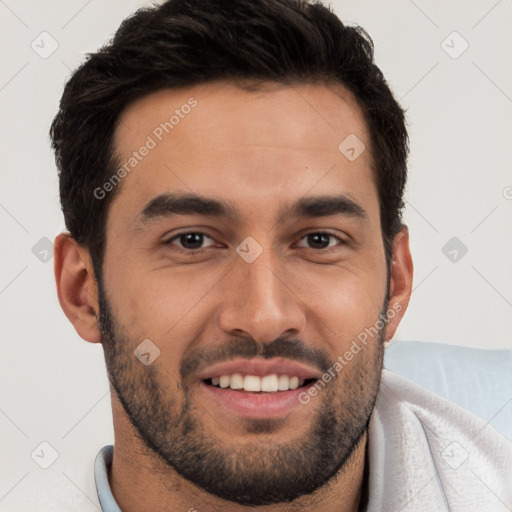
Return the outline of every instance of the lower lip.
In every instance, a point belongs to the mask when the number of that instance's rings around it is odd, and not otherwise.
[[[273,392],[272,393],[264,392],[260,393],[236,391],[229,388],[220,388],[201,382],[201,386],[206,391],[216,404],[228,409],[232,413],[246,417],[257,418],[272,418],[281,417],[287,414],[299,405],[304,405],[299,400],[299,396],[310,388],[314,383],[293,390]]]

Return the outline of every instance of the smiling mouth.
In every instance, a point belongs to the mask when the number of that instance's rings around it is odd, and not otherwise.
[[[295,409],[305,405],[299,398],[310,389],[318,379],[314,378],[300,378],[296,375],[274,374],[260,376],[238,373],[228,375],[222,375],[200,380],[201,386],[207,394],[207,407],[219,408],[230,411],[230,415],[248,418],[283,418]]]

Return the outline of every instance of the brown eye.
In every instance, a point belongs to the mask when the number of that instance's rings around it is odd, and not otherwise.
[[[189,232],[187,233],[182,233],[173,237],[164,243],[171,245],[176,241],[178,241],[182,249],[195,250],[204,248],[202,246],[206,238],[207,239],[214,240],[207,235],[203,233],[197,232]]]
[[[302,237],[301,240],[305,240],[309,247],[315,249],[324,249],[333,246],[329,243],[334,239],[342,243],[344,242],[338,237],[329,233],[321,232],[316,232],[314,233],[310,233]]]

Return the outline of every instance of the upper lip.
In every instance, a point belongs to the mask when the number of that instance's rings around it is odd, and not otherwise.
[[[259,357],[250,359],[237,359],[213,365],[198,373],[199,380],[204,380],[225,375],[231,375],[237,373],[244,375],[251,375],[263,377],[267,375],[277,374],[281,375],[296,376],[302,379],[317,379],[321,378],[321,373],[317,368],[295,362],[287,359],[281,358],[264,359]]]

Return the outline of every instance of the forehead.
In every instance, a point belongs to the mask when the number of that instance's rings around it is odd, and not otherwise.
[[[221,81],[180,89],[164,89],[141,98],[127,107],[120,116],[115,136],[116,147],[119,155],[126,155],[141,142],[140,135],[150,135],[159,143],[161,138],[174,139],[178,142],[187,142],[187,146],[208,149],[213,145],[219,151],[249,144],[256,146],[259,142],[267,143],[273,140],[282,146],[296,146],[304,149],[325,148],[330,144],[335,150],[341,136],[353,133],[366,137],[366,124],[363,119],[362,111],[353,94],[341,85],[313,85],[299,84],[287,86],[273,83],[263,83],[254,90],[245,90],[230,82]],[[162,141],[171,145],[172,140]],[[208,133],[208,138],[199,137]]]
[[[358,197],[363,201],[376,196],[371,167],[369,136],[361,109],[352,94],[342,86],[304,85],[285,86],[269,83],[256,90],[245,90],[230,82],[214,82],[182,89],[165,89],[141,98],[128,107],[120,116],[115,135],[115,149],[120,165],[125,169],[118,193],[112,206],[120,202],[126,215],[133,215],[153,198],[162,193],[180,191],[224,198],[243,206],[259,199],[253,206],[262,208],[265,199],[274,201],[307,194],[309,189],[324,194],[332,190]],[[367,148],[355,159],[343,151],[352,147],[357,151]]]

